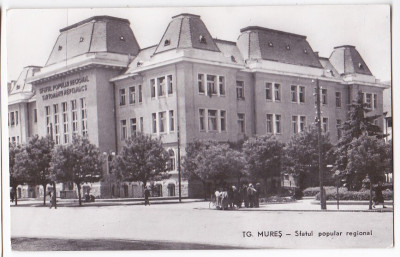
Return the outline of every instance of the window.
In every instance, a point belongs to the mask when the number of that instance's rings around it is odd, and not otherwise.
[[[121,120],[121,140],[123,140],[127,139],[127,124],[126,120]]]
[[[204,131],[205,129],[205,110],[203,109],[199,109],[199,117],[200,131]]]
[[[77,105],[76,100],[72,100],[71,103],[72,120],[72,132],[73,134],[77,134],[78,132],[78,116]]]
[[[237,114],[238,116],[238,121],[239,133],[245,133],[245,114],[243,113],[239,113]]]
[[[60,130],[59,113],[59,108],[58,104],[54,104],[53,106],[54,116],[54,124],[55,140],[55,144],[60,144]]]
[[[169,112],[169,130],[170,132],[174,131],[174,112],[175,111],[171,110]]]
[[[33,114],[34,118],[34,123],[37,123],[37,109],[34,109],[34,116]]]
[[[321,89],[321,103],[324,105],[328,104],[327,103],[327,89]]]
[[[155,83],[155,79],[151,79],[150,81],[151,89],[151,97],[154,98],[155,98],[156,92]]]
[[[140,122],[140,132],[143,133],[144,131],[143,127],[144,129],[143,118],[144,117],[141,117],[139,118]]]
[[[281,115],[275,115],[275,132],[276,134],[280,134],[281,132]]]
[[[136,118],[131,118],[130,121],[130,125],[131,129],[130,134],[131,132],[131,136],[135,136],[137,132],[137,123]]]
[[[373,97],[373,108],[376,109],[377,107],[377,94],[374,94]]]
[[[365,95],[365,103],[367,104],[367,108],[372,108],[372,94],[368,93],[366,94]]]
[[[139,87],[138,91],[139,90],[138,94],[139,93],[138,99],[139,97],[138,102],[141,103],[142,101],[142,85],[137,86]]]
[[[297,86],[293,85],[291,87],[291,101],[297,103]]]
[[[340,139],[342,134],[341,133],[341,123],[342,123],[340,119],[336,120],[337,135],[337,138]]]
[[[299,131],[301,132],[305,131],[306,125],[306,117],[304,116],[300,116]]]
[[[216,83],[215,82],[216,76],[212,75],[207,75],[207,91],[208,95],[216,95],[217,93]]]
[[[68,106],[67,102],[63,102],[62,104],[63,118],[63,134],[64,144],[68,144],[69,142],[69,128],[68,111]]]
[[[206,44],[206,38],[202,35],[200,35],[199,38],[199,42],[205,44]]]
[[[152,113],[152,133],[157,133],[157,120],[156,113]]]
[[[274,84],[274,100],[276,101],[280,101],[281,99],[280,88],[280,84]]]
[[[158,96],[165,96],[165,77],[159,77],[161,78],[157,78],[158,90]]]
[[[126,104],[126,102],[125,89],[121,89],[119,90],[120,98],[120,106],[122,106]]]
[[[159,131],[160,133],[164,133],[165,131],[165,126],[166,112],[159,112]]]
[[[217,111],[215,110],[208,110],[208,131],[217,131]]]
[[[12,112],[10,114],[10,122],[11,126],[14,126],[15,124],[15,114],[16,113]]]
[[[50,117],[51,115],[50,106],[45,106],[46,123],[47,136],[48,135],[52,135],[51,119]],[[11,121],[12,123],[12,118]]]
[[[205,93],[204,84],[204,74],[198,74],[198,87],[199,93],[203,94]]]
[[[323,132],[326,132],[324,133],[328,132],[328,118],[323,118],[322,123],[322,128]]]
[[[82,127],[82,135],[84,136],[88,136],[87,119],[86,98],[82,98],[80,99],[81,105],[81,109]]]
[[[219,76],[219,94],[222,96],[226,95],[225,94],[225,78],[223,76]]]
[[[133,87],[129,87],[129,104],[134,104],[135,102],[136,95],[135,92],[135,86],[131,86]]]
[[[166,39],[164,42],[164,46],[166,46],[170,45],[170,40]]]
[[[298,133],[298,116],[292,116],[292,124],[293,132],[294,134]]]
[[[237,99],[241,99],[244,100],[244,82],[242,81],[236,81],[236,87],[237,95]]]
[[[305,87],[303,86],[299,86],[299,102],[301,103],[305,103]]]
[[[169,94],[173,94],[173,86],[172,75],[168,75],[167,77],[168,93]]]
[[[267,114],[266,117],[266,124],[267,122],[266,126],[267,132],[268,134],[272,134],[273,132],[273,123],[272,125],[273,115],[271,114]]]
[[[171,149],[169,149],[168,152],[169,157],[167,169],[168,171],[172,171],[175,170],[175,152]]]
[[[226,111],[221,110],[220,113],[220,125],[221,131],[226,131]]]
[[[342,103],[340,102],[342,102],[341,97],[341,92],[337,92],[335,93],[336,99],[336,106],[337,108],[341,108]]]
[[[19,121],[19,118],[18,111],[15,111],[15,125],[18,125]]]
[[[272,91],[271,93],[272,87],[272,83],[267,82],[266,84],[265,82],[265,90],[266,96],[266,100],[272,100]]]

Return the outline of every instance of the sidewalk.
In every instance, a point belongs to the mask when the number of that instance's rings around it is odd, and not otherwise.
[[[281,203],[260,203],[260,208],[246,208],[234,209],[234,211],[342,211],[346,212],[351,211],[382,212],[393,212],[393,201],[388,201],[384,204],[387,208],[382,209],[382,205],[378,205],[379,208],[368,210],[369,201],[339,201],[339,209],[337,208],[336,201],[327,201],[327,210],[321,210],[319,201],[315,200],[315,198],[302,198],[304,199],[293,202]],[[178,198],[150,198],[151,205],[157,205],[160,207],[164,205],[170,205],[170,207],[185,204],[185,208],[191,208],[201,210],[210,210],[209,206],[209,202],[202,199],[195,199],[183,198],[180,204]],[[98,199],[94,202],[86,202],[82,201],[82,207],[122,206],[133,206],[131,205],[141,206],[145,203],[143,198],[113,198],[111,199]],[[43,207],[43,200],[33,199],[24,199],[18,201],[18,207]],[[57,199],[57,207],[78,207],[78,199]],[[49,202],[47,199],[46,203],[46,207],[49,207]],[[12,204],[10,205],[13,207],[16,205]],[[193,204],[186,205],[191,202]]]

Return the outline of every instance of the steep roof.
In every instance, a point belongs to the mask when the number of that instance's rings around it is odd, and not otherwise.
[[[33,76],[36,72],[40,71],[41,67],[37,66],[26,66],[28,67],[24,67],[17,80],[12,83],[9,93],[9,95],[13,94],[22,93],[32,93],[33,91],[32,86],[30,83],[26,83],[26,79]]]
[[[373,76],[371,72],[361,56],[354,46],[348,45],[339,46],[334,48],[334,50],[329,58],[330,61],[339,73],[340,75],[355,74],[360,74]]]
[[[64,61],[73,57],[87,53],[100,52],[108,52],[120,54],[136,56],[140,49],[135,37],[130,27],[130,22],[127,20],[109,16],[95,16],[61,29],[57,40],[47,61],[46,66]]]
[[[290,64],[313,67],[322,68],[318,58],[307,41],[305,36],[295,34],[256,26],[252,26],[241,29],[241,34],[238,39],[238,45],[245,60],[258,59],[267,60]]]
[[[219,52],[220,51],[217,46],[208,30],[203,22],[198,15],[183,13],[172,17],[172,20],[169,24],[162,38],[155,51],[155,54],[173,49],[183,49],[192,48]]]

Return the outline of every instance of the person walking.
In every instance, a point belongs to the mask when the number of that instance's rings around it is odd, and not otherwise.
[[[51,190],[49,193],[50,203],[50,210],[53,206],[56,210],[57,209],[56,202],[56,194],[52,194]]]
[[[375,196],[373,200],[373,208],[376,208],[376,205],[381,204],[382,204],[382,208],[387,208],[384,205],[384,198],[382,192],[382,183],[383,182],[379,181],[377,186],[374,188],[375,194]]]
[[[244,202],[244,205],[246,208],[249,207],[248,196],[247,188],[246,184],[243,184],[242,189],[242,198]]]
[[[148,205],[150,206],[149,198],[150,194],[150,189],[149,191],[148,187],[145,187],[144,196],[145,196],[145,200],[144,204],[145,206]]]

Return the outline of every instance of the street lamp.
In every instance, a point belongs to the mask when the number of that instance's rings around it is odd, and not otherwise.
[[[115,152],[107,153],[108,152],[103,152],[104,157],[105,155],[106,161],[106,170],[107,174],[109,177],[109,185],[110,183],[109,188],[110,195],[112,198],[112,189],[111,176],[110,167],[110,163],[113,159],[115,155]]]
[[[326,202],[324,190],[323,185],[323,176],[322,163],[322,159],[321,148],[322,150],[321,141],[321,93],[321,89],[319,83],[319,79],[316,79],[316,92],[315,92],[317,99],[316,105],[317,113],[316,121],[317,125],[318,133],[318,164],[319,174],[320,194],[321,210],[326,210]],[[314,80],[311,81],[314,82]]]

